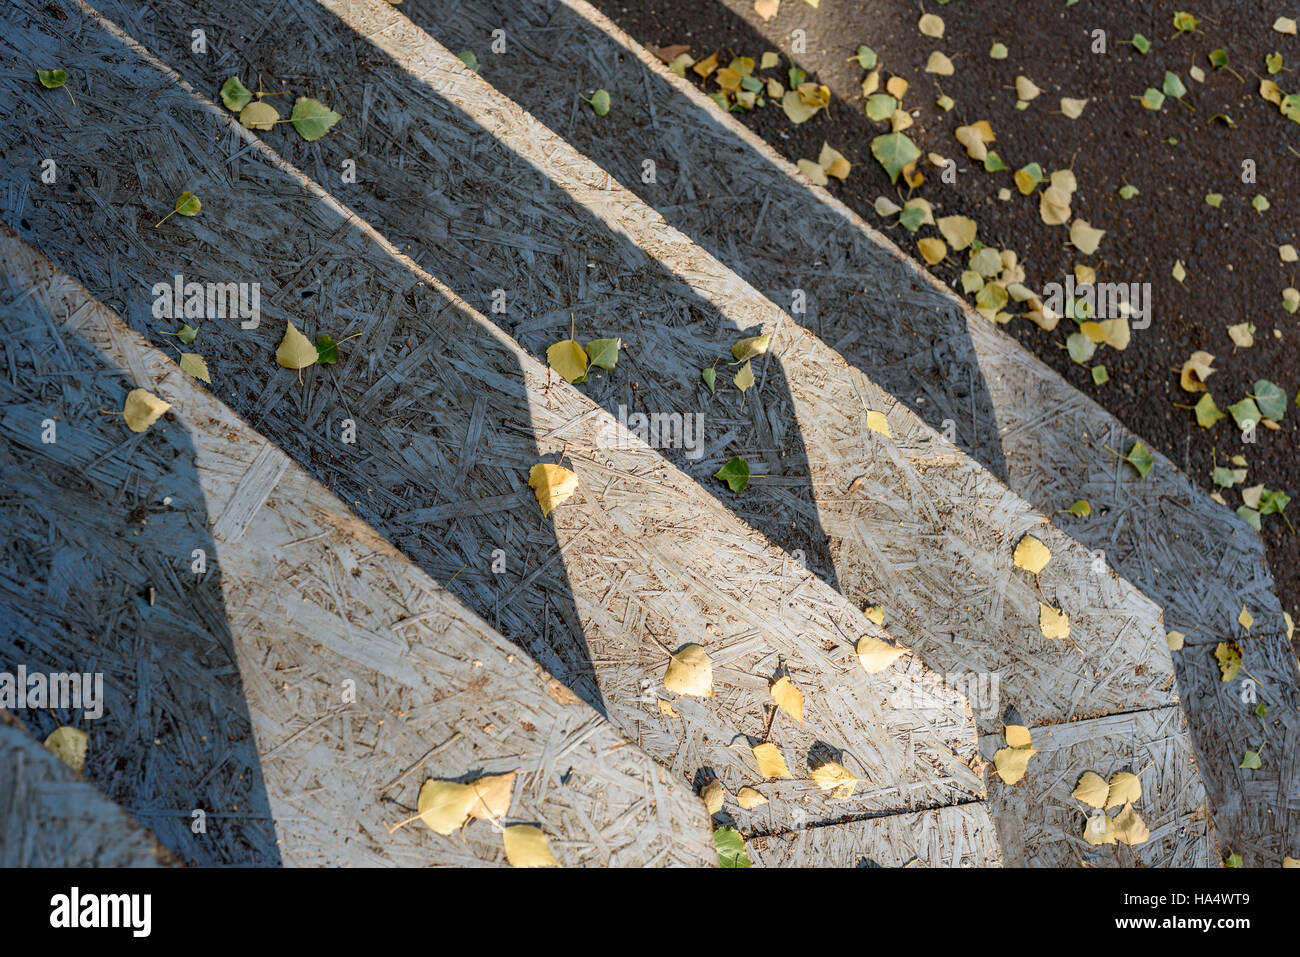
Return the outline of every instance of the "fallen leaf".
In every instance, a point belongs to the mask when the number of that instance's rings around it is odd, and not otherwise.
[[[938,219],[936,223],[937,227],[944,238],[954,251],[960,251],[969,247],[975,240],[978,228],[974,220],[965,216],[955,215]]]
[[[859,780],[841,765],[835,762],[827,762],[811,770],[811,778],[822,791],[833,791],[832,796],[837,799],[844,799],[851,796]]]
[[[569,499],[578,490],[579,480],[577,474],[564,467],[548,463],[539,463],[530,468],[528,483],[534,492],[545,518],[557,507]]]
[[[1008,746],[1014,748],[1019,748],[1030,747],[1032,744],[1032,738],[1029,730],[1025,725],[1004,725],[1004,738]]]
[[[1131,804],[1126,804],[1121,812],[1112,821],[1116,839],[1121,843],[1131,846],[1135,846],[1143,843],[1149,839],[1150,831]]]
[[[1070,98],[1060,98],[1060,110],[1063,115],[1070,119],[1076,119],[1081,115],[1090,99],[1086,98],[1080,99]]]
[[[318,100],[306,97],[297,97],[291,114],[290,122],[303,139],[309,141],[319,140],[342,118],[340,114],[330,109]]]
[[[1096,809],[1103,809],[1106,805],[1109,789],[1105,780],[1099,775],[1091,771],[1086,771],[1080,778],[1071,796]]]
[[[742,394],[754,385],[756,380],[752,369],[751,362],[747,360],[736,374],[733,381],[736,387]]]
[[[739,457],[733,457],[716,472],[713,476],[727,483],[733,493],[739,494],[746,489],[750,476],[750,469],[747,461]]]
[[[1109,809],[1140,800],[1142,796],[1141,782],[1137,775],[1126,771],[1121,771],[1113,774],[1110,780],[1105,808]]]
[[[736,800],[738,805],[744,810],[748,810],[766,803],[768,803],[768,799],[752,787],[744,786],[737,793]]]
[[[1093,846],[1114,845],[1117,840],[1112,820],[1104,812],[1087,818],[1083,834],[1084,841]]]
[[[1075,219],[1070,227],[1070,242],[1087,255],[1095,254],[1104,235],[1106,231],[1093,228],[1085,221],[1081,219]]]
[[[1030,745],[1029,747],[1011,747],[1000,749],[994,753],[994,764],[996,772],[1005,784],[1014,785],[1024,777],[1027,771],[1027,764],[1031,757],[1038,752]]]
[[[1256,770],[1262,768],[1262,763],[1260,755],[1255,750],[1245,750],[1239,768],[1242,769]]]
[[[281,117],[273,105],[260,100],[248,103],[240,112],[239,120],[242,125],[249,129],[265,131],[272,130]]]
[[[757,745],[752,749],[753,755],[758,764],[759,776],[765,779],[778,778],[791,778],[790,773],[782,753],[776,744],[769,742]]]
[[[208,369],[202,356],[196,353],[181,353],[179,361],[180,368],[195,378],[208,383],[211,381]]]
[[[703,801],[710,816],[722,810],[726,797],[726,790],[718,779],[712,779],[700,790],[700,796]]]
[[[1070,634],[1068,617],[1062,610],[1050,607],[1040,602],[1039,626],[1042,636],[1049,639],[1067,639]]]
[[[867,411],[866,422],[869,429],[888,438],[892,438],[887,418],[882,412],[876,411]]]
[[[1212,366],[1215,356],[1205,351],[1197,351],[1183,364],[1180,376],[1180,385],[1183,390],[1191,393],[1208,391],[1205,381],[1216,371]]]
[[[421,820],[439,835],[450,835],[465,823],[477,798],[474,788],[468,785],[455,782],[430,779],[420,789],[417,804],[417,811]]]
[[[713,833],[713,838],[718,857],[720,868],[752,868],[752,863],[748,857],[743,836],[733,827],[727,826],[716,829]]]
[[[299,331],[292,321],[288,321],[285,334],[276,351],[276,361],[280,366],[294,370],[300,370],[316,363],[320,357],[316,347],[308,338]]]
[[[621,343],[621,338],[604,338],[589,341],[584,349],[590,361],[590,365],[611,371],[616,367]]]
[[[44,741],[44,746],[54,754],[75,772],[79,774],[83,771],[87,757],[89,740],[87,732],[68,726],[59,726]]]
[[[673,694],[703,697],[714,697],[712,678],[712,661],[704,648],[696,644],[688,644],[671,657],[664,678],[664,687]]]
[[[128,428],[137,433],[145,432],[171,405],[143,389],[136,388],[130,391],[126,397],[123,410],[123,415]]]
[[[933,38],[943,38],[945,27],[944,21],[938,16],[934,14],[924,14],[918,22],[918,29],[923,35]]]
[[[539,828],[532,825],[519,824],[506,827],[502,835],[504,848],[508,862],[516,868],[559,867],[560,865],[550,850],[546,834]]]
[[[224,105],[233,112],[238,113],[253,100],[253,95],[236,76],[232,76],[225,81],[220,90],[220,95]]]
[[[1218,642],[1214,654],[1219,666],[1221,674],[1221,682],[1226,683],[1235,678],[1242,668],[1243,663],[1240,647],[1236,641]]]
[[[924,72],[935,75],[944,76],[950,76],[955,73],[955,69],[951,59],[939,51],[934,51],[930,54],[924,69]]]
[[[1036,575],[1041,573],[1052,557],[1051,552],[1044,543],[1032,535],[1026,534],[1018,543],[1013,553],[1013,563],[1018,567]]]
[[[788,676],[782,676],[770,685],[769,690],[772,697],[777,705],[798,723],[803,724],[803,695]]]
[[[547,357],[548,365],[570,384],[582,382],[586,379],[589,357],[579,342],[573,339],[567,339],[555,343],[547,348]]]
[[[863,635],[858,641],[855,648],[855,652],[862,667],[869,674],[877,674],[886,670],[900,657],[906,653],[906,649],[892,645],[878,638],[868,635]]]
[[[1167,634],[1167,642],[1168,650],[1172,652],[1181,650],[1185,645],[1185,634],[1179,631],[1169,631]]]

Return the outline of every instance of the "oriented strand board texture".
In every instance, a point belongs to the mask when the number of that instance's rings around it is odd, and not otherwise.
[[[337,191],[384,234],[433,262],[431,269],[468,298],[499,288],[551,310],[533,318],[508,317],[503,325],[536,355],[567,333],[570,310],[591,318],[591,335],[624,335],[640,381],[635,391],[619,376],[607,376],[588,389],[609,411],[628,408],[707,417],[700,461],[672,448],[664,452],[731,504],[710,474],[732,454],[761,455],[765,477],[755,481],[737,511],[791,554],[798,553],[859,604],[884,601],[893,627],[933,668],[951,676],[988,676],[1029,721],[1046,722],[1170,704],[1176,698],[1158,610],[1090,554],[1036,516],[989,473],[945,442],[909,410],[795,323],[772,298],[766,298],[558,137],[464,68],[451,53],[381,1],[294,3],[294,16],[307,27],[291,40],[247,29],[253,41],[236,45],[249,74],[272,62],[285,75],[312,78],[337,103],[363,103],[363,119],[312,145],[267,137],[329,185],[347,157],[364,156],[375,173]],[[744,332],[759,328],[778,333],[749,409],[704,396],[697,374]],[[110,3],[200,87],[215,88],[239,61],[210,66],[177,47],[178,13],[162,5],[142,14],[130,4]],[[1039,591],[1031,578],[1009,567],[1010,548],[1027,529],[1047,539],[1056,555]],[[1043,640],[1038,632],[1039,600],[1045,597],[1070,614],[1072,644]],[[893,439],[885,440],[863,427],[867,409],[888,411]],[[267,21],[271,3],[244,3],[238,8],[249,23]],[[429,202],[430,186],[442,195],[474,197],[474,209]],[[529,228],[524,236],[501,236],[502,225],[523,218]],[[997,727],[996,702],[979,711],[985,731]],[[537,170],[559,189],[538,190]],[[598,122],[585,112],[567,126]],[[566,301],[554,302],[557,290],[570,290]],[[198,5],[216,19],[217,5]]]
[[[1030,758],[1026,776],[1014,786],[1007,786],[991,774],[991,798],[1007,811],[999,830],[1013,829],[1004,842],[1007,866],[1061,867],[1140,866],[1213,867],[1220,864],[1212,825],[1202,798],[1199,775],[1186,732],[1186,718],[1179,708],[1172,707],[1030,729],[1033,746],[1040,752]],[[1083,772],[1092,771],[1109,780],[1116,771],[1129,771],[1139,776],[1144,796],[1133,805],[1152,833],[1148,841],[1131,848],[1125,845],[1093,847],[1082,839],[1086,813],[1097,813],[1071,796]],[[981,737],[981,751],[989,758],[1006,743],[998,734]]]
[[[817,867],[830,860],[847,867],[994,867],[1003,864],[1002,851],[991,837],[988,806],[982,802],[856,821],[757,838],[749,843],[749,853],[754,864],[767,867]]]
[[[0,708],[0,867],[154,867],[175,865],[175,858],[129,815],[31,736],[12,715]]]
[[[826,191],[804,184],[793,167],[581,0],[406,0],[400,10],[451,50],[476,49],[486,78],[658,210],[667,221],[777,303],[789,303],[793,288],[806,290],[808,311],[798,319],[936,430],[952,422],[958,445],[1165,609],[1166,625],[1189,634],[1189,649],[1176,657],[1178,685],[1224,843],[1243,853],[1248,863],[1275,865],[1300,842],[1300,763],[1283,758],[1254,773],[1238,769],[1240,750],[1259,737],[1260,723],[1234,686],[1220,686],[1212,650],[1221,639],[1243,638],[1249,667],[1268,691],[1270,716],[1263,730],[1275,757],[1300,752],[1300,682],[1259,538],[1228,510],[1210,501],[1163,455],[1142,482],[1104,449],[1130,446],[1135,437],[1110,415],[969,308]],[[595,123],[574,91],[608,88],[618,107]],[[502,26],[511,40],[507,55],[491,55],[485,37]],[[1082,496],[1094,503],[1092,517],[1083,521],[1058,512]],[[1258,621],[1249,638],[1235,624],[1243,603]],[[644,158],[656,161],[656,182],[641,182]],[[374,83],[375,97],[392,85]]]
[[[768,795],[779,826],[834,822],[844,817],[969,801],[983,793],[972,722],[964,702],[919,666],[872,678],[859,668],[851,648],[861,634],[886,635],[839,594],[775,548],[575,389],[566,385],[316,188],[297,177],[213,107],[98,29],[10,10],[6,61],[18,46],[54,50],[84,78],[76,128],[44,100],[42,120],[21,132],[5,127],[6,147],[22,165],[54,147],[82,177],[75,186],[35,195],[27,179],[5,192],[5,214],[69,270],[105,297],[117,301],[133,326],[161,345],[174,323],[153,318],[151,285],[179,273],[192,279],[262,281],[262,323],[247,332],[230,320],[207,321],[200,335],[217,393],[440,582],[570,686],[608,713],[623,732],[688,782],[715,774],[730,786],[754,782]],[[785,666],[809,698],[804,726],[779,718],[773,731],[796,778],[760,784],[747,744],[761,740],[769,723],[768,680]],[[338,369],[308,369],[302,383],[270,360],[288,318],[312,335],[363,333],[365,348],[346,347]],[[673,716],[660,709],[666,652],[688,642],[703,642],[713,657],[717,698],[680,701]],[[545,521],[524,481],[532,463],[562,457],[581,477],[580,493]],[[838,800],[814,789],[806,771],[826,757],[837,757],[864,780],[851,799]],[[200,217],[154,230],[154,208],[168,206],[182,187],[210,197]],[[345,417],[357,425],[355,445],[337,440]],[[506,572],[490,570],[497,547],[505,552]]]
[[[7,621],[40,604],[54,605],[43,623],[6,642],[5,665],[37,659],[62,670],[106,670],[114,676],[103,718],[90,722],[94,777],[113,796],[161,820],[186,858],[202,862],[334,865],[505,863],[495,826],[476,821],[464,836],[440,837],[418,823],[390,835],[388,826],[411,816],[423,781],[519,771],[507,823],[537,823],[548,833],[556,858],[569,865],[704,865],[713,859],[705,809],[693,792],[527,659],[343,507],[341,503],[40,255],[11,236],[0,237],[5,264],[4,361],[11,371],[2,421],[8,448],[3,506],[7,526],[53,544],[51,567],[30,569],[25,590],[10,584],[2,599]],[[171,416],[138,437],[95,408],[117,408],[128,384],[147,388],[172,403]],[[238,781],[213,786],[237,753],[275,830],[243,830]],[[50,602],[67,541],[82,545],[75,599]],[[132,608],[107,642],[101,622],[121,614],[124,582],[154,584],[156,601]],[[212,815],[213,850],[204,835],[185,839],[173,825],[195,806]],[[118,494],[153,504],[157,512],[123,527],[123,511],[104,499]],[[52,445],[39,440],[39,416],[54,415],[64,432]],[[187,565],[194,545],[206,549],[211,570],[197,580]],[[189,666],[203,638],[221,647],[199,672]],[[163,729],[142,712],[155,699],[176,726]],[[204,717],[214,723],[215,754],[205,755]],[[252,732],[223,718],[224,714],[248,715]],[[248,847],[223,846],[242,832]],[[20,383],[44,383],[19,397]]]

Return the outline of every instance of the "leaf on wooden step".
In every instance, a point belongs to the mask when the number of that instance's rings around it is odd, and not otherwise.
[[[1103,809],[1106,805],[1109,792],[1109,787],[1106,781],[1099,775],[1092,771],[1086,771],[1079,779],[1071,796],[1096,809]]]
[[[60,69],[48,70],[38,70],[35,71],[39,81],[42,86],[48,89],[55,89],[63,87],[66,83],[67,79],[66,71]]]
[[[176,334],[177,339],[183,344],[187,345],[192,343],[195,339],[198,333],[198,329],[187,324],[183,324],[181,328]]]
[[[768,799],[752,787],[745,786],[739,789],[736,796],[737,804],[744,810],[749,810],[755,807],[768,803]]]
[[[711,816],[722,810],[727,796],[726,790],[720,781],[715,778],[707,782],[700,790],[700,796],[706,807],[707,812]]]
[[[733,381],[735,386],[742,394],[755,385],[755,377],[752,369],[751,362],[747,360],[736,374]]]
[[[803,724],[803,695],[787,675],[783,675],[769,686],[770,694],[777,705],[798,723]]]
[[[1024,777],[1027,771],[1027,765],[1031,757],[1039,752],[1031,746],[1023,747],[1009,747],[997,750],[994,755],[994,765],[996,772],[1005,784],[1014,785]]]
[[[1141,800],[1142,790],[1140,779],[1137,775],[1127,771],[1120,771],[1113,774],[1109,783],[1105,807],[1109,809]]]
[[[1248,632],[1254,624],[1254,618],[1243,603],[1242,609],[1237,619],[1238,623]]]
[[[338,342],[330,336],[322,334],[316,338],[314,345],[317,351],[318,363],[324,365],[337,364],[339,360]]]
[[[714,696],[712,677],[712,661],[705,649],[697,644],[688,644],[671,656],[664,678],[664,687],[671,693],[688,696],[707,697]]]
[[[294,370],[300,370],[316,363],[319,359],[319,354],[315,345],[299,331],[292,321],[288,321],[285,334],[276,351],[276,361],[280,366]]]
[[[44,746],[54,754],[75,772],[79,774],[83,771],[88,751],[88,734],[82,730],[68,726],[59,726],[44,741]]]
[[[220,95],[224,105],[233,112],[238,113],[253,100],[253,95],[242,83],[237,76],[230,76],[220,88]]]
[[[1039,625],[1042,636],[1049,639],[1067,639],[1071,633],[1068,618],[1064,611],[1039,602]]]
[[[311,141],[319,140],[342,118],[341,114],[332,110],[316,99],[305,97],[297,97],[290,118],[291,123],[304,140]],[[471,69],[476,68],[470,64]]]
[[[471,818],[493,820],[503,817],[509,812],[517,771],[511,771],[507,773],[483,776],[470,783],[475,796],[468,813]]]
[[[1013,553],[1013,561],[1014,565],[1035,575],[1040,574],[1050,561],[1052,556],[1050,549],[1040,540],[1032,535],[1026,533],[1017,544]]]
[[[1083,839],[1092,846],[1113,845],[1117,842],[1113,821],[1104,812],[1087,817],[1083,833]]]
[[[1136,441],[1123,459],[1131,465],[1141,478],[1145,478],[1154,464],[1154,458],[1148,449],[1140,441]]]
[[[573,339],[566,339],[555,343],[548,347],[546,352],[548,365],[570,384],[580,383],[586,380],[589,359],[588,355],[579,342]]]
[[[1243,769],[1256,770],[1262,768],[1262,763],[1260,755],[1255,750],[1245,750],[1239,768]]]
[[[787,764],[778,746],[771,742],[765,742],[752,748],[753,755],[758,765],[759,776],[765,779],[791,777]]]
[[[1240,673],[1243,664],[1241,650],[1239,645],[1236,641],[1218,642],[1214,654],[1219,666],[1221,674],[1221,682],[1225,683],[1230,681]]]
[[[1091,506],[1089,501],[1085,499],[1076,500],[1069,508],[1068,512],[1076,517],[1083,518],[1089,517],[1091,513]]]
[[[727,484],[733,492],[738,494],[744,491],[747,487],[750,476],[750,469],[747,461],[739,457],[733,457],[713,475]]]
[[[711,394],[716,394],[716,372],[714,368],[710,367],[701,370],[701,379],[709,390]]]
[[[519,824],[506,827],[502,835],[504,848],[508,862],[515,868],[559,867],[560,865],[550,850],[546,834],[539,828],[533,825]]]
[[[616,367],[621,343],[621,338],[604,338],[590,341],[587,345],[585,350],[590,361],[590,365],[612,371]]]
[[[892,438],[887,418],[881,411],[868,410],[866,418],[866,422],[869,429],[888,438]]]
[[[181,353],[179,360],[180,368],[195,378],[208,383],[212,382],[204,359],[197,353]]]
[[[879,604],[874,604],[863,609],[864,616],[878,626],[883,626],[885,615],[885,611],[883,605]]]
[[[171,405],[146,390],[137,388],[129,391],[124,402],[123,415],[127,426],[134,432],[141,433],[147,430]]]
[[[1115,837],[1121,843],[1131,846],[1139,845],[1150,839],[1150,832],[1132,804],[1126,804],[1123,809],[1112,821]]]
[[[449,835],[456,831],[468,820],[471,808],[477,799],[474,789],[468,785],[456,782],[430,779],[421,787],[417,803],[417,811],[422,821],[439,835]]]
[[[1030,747],[1032,743],[1031,731],[1025,725],[1004,725],[1004,739],[1009,747],[1018,748]]]
[[[858,641],[855,647],[855,653],[863,669],[869,674],[877,674],[886,670],[899,658],[906,653],[906,649],[892,645],[878,638],[868,635],[863,635]]]
[[[718,858],[720,868],[752,868],[752,863],[748,856],[743,836],[733,827],[727,826],[716,829],[713,833],[713,839]]]
[[[273,129],[275,125],[280,119],[280,115],[273,105],[262,100],[256,100],[247,104],[239,113],[239,120],[242,125],[249,129],[265,131]]]
[[[535,491],[535,495],[545,517],[571,497],[579,487],[579,479],[576,473],[564,467],[548,463],[539,463],[530,468],[528,484]]]
[[[1186,637],[1184,633],[1176,630],[1172,630],[1167,633],[1167,644],[1168,650],[1172,652],[1181,650],[1184,646]]]
[[[732,345],[731,350],[734,359],[738,362],[743,362],[757,355],[763,354],[768,351],[772,337],[770,333],[742,339]]]
[[[811,778],[822,791],[832,791],[832,798],[841,799],[851,797],[859,780],[841,765],[835,762],[827,762],[811,770]]]

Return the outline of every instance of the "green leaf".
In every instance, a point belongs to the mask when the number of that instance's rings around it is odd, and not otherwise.
[[[1135,33],[1131,40],[1129,41],[1134,48],[1144,55],[1149,52],[1151,45],[1151,41],[1143,35],[1139,33]]]
[[[621,338],[605,338],[591,341],[587,344],[586,349],[591,365],[610,370],[614,369],[618,359],[621,342]]]
[[[1165,98],[1165,94],[1160,91],[1153,88],[1148,88],[1141,98],[1141,105],[1149,110],[1158,111],[1162,108]]]
[[[1211,51],[1207,56],[1209,60],[1216,69],[1227,67],[1229,62],[1225,49],[1220,48]]]
[[[1282,514],[1287,504],[1291,501],[1291,497],[1282,491],[1266,489],[1261,493],[1258,512],[1262,515],[1271,514]]]
[[[1244,864],[1242,856],[1236,853],[1229,853],[1224,862],[1224,866],[1228,868],[1243,868]]]
[[[1254,209],[1259,213],[1263,213],[1270,208],[1270,204],[1267,198],[1263,194],[1258,194],[1252,199],[1251,204]]]
[[[865,114],[874,121],[882,121],[890,118],[898,106],[898,102],[892,95],[885,93],[875,93],[868,97],[865,104]]]
[[[1239,769],[1259,769],[1263,766],[1258,752],[1251,750],[1245,750]]]
[[[232,76],[225,81],[220,91],[221,98],[226,108],[236,113],[240,112],[252,100],[253,95],[236,76]]]
[[[1262,530],[1260,513],[1256,510],[1243,505],[1236,509],[1236,513],[1255,529],[1257,532]]]
[[[1163,79],[1162,90],[1166,95],[1180,100],[1186,94],[1187,89],[1177,74],[1170,71],[1166,71]]]
[[[1268,708],[1263,702],[1259,702],[1254,710],[1254,714],[1261,718],[1266,717],[1268,713]]]
[[[189,345],[196,339],[198,329],[185,323],[176,334],[177,338],[182,344]]]
[[[609,93],[603,89],[597,89],[589,101],[594,113],[599,116],[605,116],[610,110],[611,102]]]
[[[905,208],[900,215],[899,221],[901,225],[909,230],[909,232],[915,233],[925,221],[927,214],[926,208],[918,206],[911,206]]]
[[[806,74],[802,69],[792,66],[787,70],[788,87],[793,90],[798,88],[806,79]]]
[[[711,394],[716,394],[716,370],[711,367],[701,370],[701,378],[709,390]]]
[[[1003,171],[1008,168],[995,151],[987,150],[983,164],[986,172],[994,172]]]
[[[1212,479],[1215,485],[1226,488],[1231,488],[1236,484],[1237,478],[1232,470],[1223,466],[1216,466],[1213,470],[1212,475]]]
[[[1220,208],[1223,200],[1223,194],[1212,192],[1206,194],[1205,201],[1206,203],[1216,209]]]
[[[1096,365],[1090,370],[1094,384],[1099,386],[1104,384],[1109,381],[1108,371],[1104,365]]]
[[[1218,408],[1211,395],[1207,392],[1198,401],[1194,407],[1198,425],[1204,428],[1210,428],[1226,416]]]
[[[471,71],[477,73],[480,68],[479,60],[474,52],[466,50],[457,54],[457,58],[461,60]]]
[[[901,133],[891,133],[875,137],[872,142],[871,149],[873,155],[891,177],[891,182],[896,182],[903,168],[921,156],[921,150],[907,137]]]
[[[1009,294],[1006,289],[999,285],[992,283],[988,283],[982,287],[976,295],[976,304],[978,308],[984,309],[996,312],[1004,308],[1009,300]]]
[[[1254,399],[1247,397],[1226,409],[1243,432],[1253,426],[1258,425],[1262,415]]]
[[[59,69],[49,71],[41,70],[37,70],[36,74],[41,85],[48,89],[55,89],[65,86],[67,79],[66,71]]]
[[[1125,459],[1143,479],[1148,474],[1154,463],[1154,457],[1141,441],[1136,441],[1125,458]]]
[[[743,836],[733,827],[728,826],[716,829],[713,834],[714,843],[718,856],[719,866],[723,868],[752,868],[752,863],[748,857]]]
[[[1268,380],[1257,380],[1254,385],[1253,395],[1260,413],[1264,418],[1276,421],[1281,421],[1285,414],[1287,406],[1287,395],[1280,387]]]
[[[174,204],[174,212],[187,217],[193,217],[197,215],[201,209],[201,201],[188,190],[180,194]]]
[[[1139,194],[1139,190],[1135,187],[1129,184],[1124,184],[1118,191],[1119,196],[1124,200],[1128,200],[1133,198]]]
[[[1194,32],[1201,21],[1189,12],[1175,12],[1173,15],[1173,25],[1178,32]]]
[[[1085,499],[1081,499],[1074,502],[1068,510],[1070,514],[1080,518],[1086,518],[1090,516],[1091,512],[1090,502]]]
[[[304,140],[311,141],[318,140],[342,118],[340,114],[331,110],[315,99],[300,96],[296,101],[290,119],[291,123]]]
[[[318,356],[317,362],[322,365],[337,364],[339,358],[338,343],[331,337],[327,335],[319,335],[315,341],[315,346]]]
[[[179,359],[180,368],[195,378],[207,383],[211,383],[209,372],[202,356],[196,353],[181,353]]]
[[[713,475],[726,483],[734,493],[740,493],[746,489],[750,476],[750,468],[745,459],[738,457],[733,457]]]
[[[860,45],[857,49],[856,53],[850,60],[856,59],[862,69],[870,71],[876,67],[878,60],[877,54],[868,46],[864,45]]]

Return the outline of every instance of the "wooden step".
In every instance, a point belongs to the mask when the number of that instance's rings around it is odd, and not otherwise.
[[[964,700],[909,658],[886,674],[866,675],[852,651],[859,636],[889,637],[840,595],[782,554],[579,392],[564,384],[349,212],[160,70],[160,66],[90,23],[62,36],[61,56],[86,76],[107,69],[125,89],[108,102],[79,96],[77,108],[94,112],[95,138],[64,138],[68,166],[90,170],[96,150],[144,147],[134,132],[144,114],[166,117],[173,150],[156,144],[102,182],[78,185],[116,208],[112,217],[81,208],[104,233],[66,232],[73,220],[44,201],[11,217],[41,221],[37,242],[86,282],[123,301],[130,321],[165,342],[142,295],[154,285],[147,274],[245,278],[264,282],[262,324],[255,330],[213,320],[199,334],[217,392],[438,580],[608,714],[638,744],[688,782],[715,773],[731,791],[753,783],[769,797],[765,817],[784,827],[982,799],[972,722]],[[184,233],[136,228],[121,218],[132,203],[116,176],[127,169],[144,169],[149,190],[173,167],[196,193],[214,197]],[[339,369],[309,369],[303,384],[270,359],[288,317],[313,334],[366,319],[366,349],[348,350]],[[795,774],[790,780],[761,784],[748,746],[767,734],[770,679],[785,666],[808,697],[804,726],[781,718],[772,732]],[[661,687],[669,647],[701,642],[713,657],[717,698],[672,700]],[[580,477],[580,494],[545,521],[524,481],[531,465],[558,452]],[[838,799],[810,784],[807,764],[837,753],[863,781],[851,797]],[[49,43],[47,17],[36,26],[12,14],[6,34],[25,44]],[[344,410],[358,425],[356,446],[337,441]],[[507,571],[499,580],[490,568],[497,545],[507,551]]]

